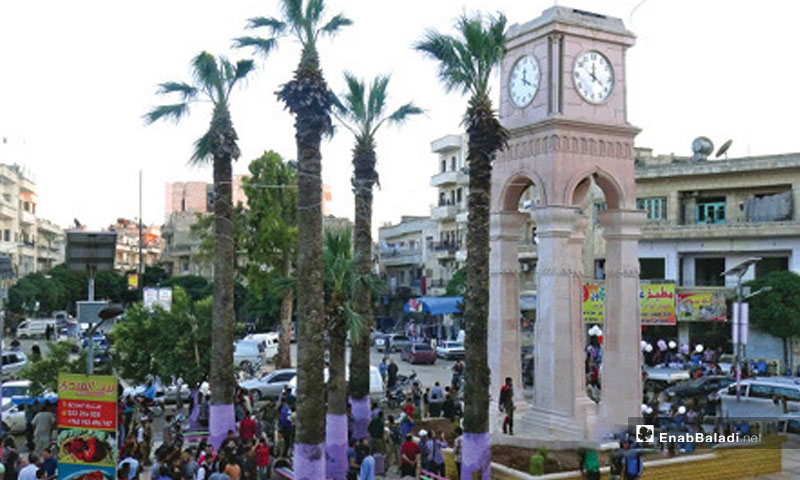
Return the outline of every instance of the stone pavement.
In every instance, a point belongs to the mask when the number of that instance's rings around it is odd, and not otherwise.
[[[789,435],[787,442],[783,445],[782,456],[782,472],[780,473],[751,477],[744,480],[791,480],[800,479],[800,437]]]

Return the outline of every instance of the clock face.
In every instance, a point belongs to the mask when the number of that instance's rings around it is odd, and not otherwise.
[[[540,78],[540,72],[538,63],[532,56],[526,55],[518,60],[512,69],[509,79],[509,90],[511,98],[514,104],[519,107],[523,107],[530,103],[535,95],[538,89]]]
[[[588,51],[579,56],[576,61],[573,73],[573,78],[576,89],[581,96],[587,101],[591,103],[600,103],[606,100],[612,92],[614,85],[614,75],[612,67],[610,63],[606,57],[597,51]]]

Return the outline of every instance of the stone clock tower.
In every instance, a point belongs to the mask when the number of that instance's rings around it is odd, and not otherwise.
[[[496,158],[492,177],[490,295],[490,360],[493,396],[498,393],[505,377],[512,377],[517,388],[516,436],[544,439],[582,440],[618,430],[639,414],[641,391],[637,245],[644,214],[636,210],[633,147],[638,130],[627,122],[625,53],[634,43],[634,35],[625,29],[622,20],[557,5],[529,23],[509,27],[508,50],[501,67],[500,118],[510,133],[508,148]],[[592,181],[604,191],[607,208],[599,217],[606,243],[606,287],[601,402],[597,404],[586,396],[584,362],[585,333],[581,312],[583,276],[581,254],[586,216],[582,214]],[[536,225],[537,249],[537,314],[535,328],[534,401],[526,402],[521,389],[518,240],[527,215],[531,215]],[[519,197],[529,185],[535,185],[539,200],[530,212],[519,212]],[[492,428],[498,429],[499,421],[491,421]]]

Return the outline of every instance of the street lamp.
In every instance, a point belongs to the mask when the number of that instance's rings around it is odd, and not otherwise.
[[[737,265],[722,273],[720,276],[725,277],[732,275],[737,276],[736,296],[737,300],[736,309],[737,309],[736,316],[738,320],[733,326],[736,331],[735,359],[736,369],[736,400],[740,402],[741,380],[742,335],[742,279],[752,265],[756,264],[762,258],[758,257],[750,257]]]
[[[87,349],[87,374],[92,376],[94,369],[94,334],[101,325],[107,320],[118,316],[123,313],[123,309],[118,306],[110,306],[101,310],[98,314],[100,321],[87,331],[88,342]]]

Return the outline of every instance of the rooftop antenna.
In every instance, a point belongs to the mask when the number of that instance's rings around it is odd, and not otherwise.
[[[708,160],[706,158],[714,152],[714,144],[708,137],[700,136],[693,140],[692,147],[693,154],[691,158],[692,163],[697,163]]]
[[[724,154],[726,159],[729,158],[727,154],[728,150],[732,144],[732,139],[730,139],[723,143],[723,144],[717,151],[714,158],[718,158]]]

